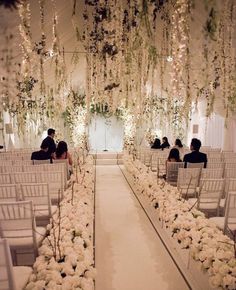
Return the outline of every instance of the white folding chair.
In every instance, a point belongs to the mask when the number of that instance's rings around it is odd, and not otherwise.
[[[216,223],[217,227],[223,230],[224,234],[228,233],[232,238],[232,232],[236,231],[236,192],[229,192],[226,204],[225,216],[223,217],[214,217],[209,219],[213,221]]]
[[[18,194],[16,185],[14,184],[0,184],[0,202],[12,202],[16,201],[20,199]]]
[[[1,256],[0,263],[0,290],[23,290],[25,287],[29,279],[29,277],[32,272],[32,268],[30,267],[21,266],[13,267],[12,262],[10,251],[8,243],[6,239],[1,239],[0,237],[0,258]]]
[[[222,196],[224,188],[224,179],[201,179],[200,185],[199,194],[197,201],[197,208],[207,213],[216,212],[217,217],[219,214],[219,208],[220,200]],[[196,199],[189,199],[189,202],[193,204],[195,203]]]
[[[68,159],[55,159],[57,160],[53,160],[53,164],[49,164],[53,166],[52,167],[48,166],[49,165],[45,165],[46,168],[50,170],[51,167],[52,169],[53,171],[55,167],[55,171],[61,171],[63,167],[63,169],[65,177],[65,184],[66,182],[70,177],[70,173],[69,170],[70,166],[68,162]],[[56,168],[59,167],[59,169]]]
[[[197,192],[197,188],[199,183],[199,179],[201,170],[201,168],[179,168],[178,170],[177,187],[183,197],[187,198],[190,196],[196,196]]]
[[[179,168],[184,168],[184,162],[167,162],[166,165],[166,181],[170,184],[174,186],[176,186],[177,185],[178,171]]]
[[[223,195],[220,201],[220,208],[221,214],[222,212],[224,216],[226,204],[229,193],[236,192],[236,178],[227,178],[229,179],[225,179],[225,184],[224,197]]]
[[[11,178],[9,173],[1,173],[0,176],[0,184],[10,184],[11,182]]]
[[[209,168],[202,168],[201,173],[201,177],[199,178],[204,179],[218,179],[223,177],[224,170],[222,169],[224,168],[217,168],[213,169]]]
[[[51,201],[49,193],[49,187],[47,183],[30,183],[28,184],[21,184],[21,192],[23,200],[31,200],[33,201],[33,205],[34,215],[36,219],[36,221],[38,225],[46,225],[52,215],[56,210],[58,206],[53,206],[51,205]]]
[[[42,241],[44,237],[46,232],[45,228],[41,227],[36,227],[35,223],[35,219],[33,213],[33,206],[32,201],[20,201],[17,202],[0,203],[0,236],[7,239],[10,247],[14,254],[14,263],[18,264],[17,263],[17,252],[22,253],[22,251],[25,253],[33,253],[36,258],[38,251],[38,246]]]
[[[164,177],[162,176],[166,174],[166,162],[167,158],[165,157],[158,157],[157,170],[157,176],[160,177]]]
[[[49,187],[49,194],[53,205],[54,204],[58,204],[61,199],[62,199],[64,190],[64,182],[63,173],[61,172],[51,172],[47,171],[49,172],[43,172],[39,173],[39,177],[38,182],[44,183],[48,183]]]
[[[157,171],[158,163],[158,155],[155,151],[155,153],[152,153],[151,160],[151,171],[156,172]]]

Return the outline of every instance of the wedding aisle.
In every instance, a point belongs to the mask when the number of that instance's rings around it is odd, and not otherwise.
[[[186,284],[151,225],[143,210],[136,199],[117,165],[112,166],[96,166],[96,189],[95,240],[95,253],[97,274],[96,283],[96,290],[154,290],[177,289],[182,290],[189,289]]]

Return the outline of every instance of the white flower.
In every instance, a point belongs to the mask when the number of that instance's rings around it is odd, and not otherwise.
[[[236,289],[236,277],[234,277],[230,275],[225,275],[223,278],[223,285],[225,288],[233,290]]]
[[[223,280],[221,275],[220,274],[216,274],[216,275],[209,278],[209,282],[211,287],[213,288],[217,288],[221,286],[219,285],[221,285]]]

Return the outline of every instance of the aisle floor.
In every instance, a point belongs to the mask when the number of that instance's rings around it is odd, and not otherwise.
[[[96,171],[96,206],[95,227],[96,238],[95,245],[97,277],[96,280],[96,290],[173,290],[183,290],[188,289],[184,280],[161,242],[132,192],[121,171],[117,165],[112,166],[97,166]]]

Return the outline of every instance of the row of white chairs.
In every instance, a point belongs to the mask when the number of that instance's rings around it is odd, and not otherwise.
[[[34,212],[35,216],[40,224],[46,225],[49,221],[50,218],[57,208],[57,206],[51,204],[51,197],[49,188],[49,184],[45,183],[29,183],[25,184],[23,183],[18,186],[15,184],[8,184],[0,185],[0,203],[7,202],[24,201],[29,200],[33,202]],[[62,199],[59,195],[57,199]],[[60,192],[58,194],[62,195]]]
[[[157,174],[159,177],[164,175],[165,173],[166,175],[166,170],[167,158],[157,158],[157,160],[155,160],[155,164],[153,161],[150,165],[147,163],[143,162],[145,165],[149,167],[150,166],[150,168],[153,172],[157,172]],[[207,162],[206,167],[210,169],[218,168],[222,168],[223,170],[223,172],[228,169],[236,169],[236,161],[235,163],[236,159],[234,160],[229,160],[233,162],[229,163],[222,163],[224,162],[216,163],[211,163]],[[194,165],[190,165],[194,163],[187,163],[187,166],[196,166]],[[182,164],[184,163],[182,162],[181,162]]]
[[[21,152],[23,153],[0,153],[0,160],[30,160],[32,152],[23,152],[25,153]]]
[[[63,172],[61,171],[45,171],[43,172],[24,172],[4,173],[0,174],[0,185],[9,184],[16,184],[18,187],[18,191],[20,191],[20,184],[27,183],[45,183],[49,184],[49,188],[50,196],[53,202],[53,203],[58,202],[58,195],[63,193],[65,188],[64,177]]]
[[[63,172],[64,178],[64,182],[66,185],[66,182],[69,177],[69,167],[67,166],[68,164],[64,162],[61,163],[45,164],[36,165],[28,164],[19,165],[21,164],[15,165],[0,165],[0,174],[3,173],[22,172],[34,172],[55,171],[59,171]],[[1,184],[1,179],[0,182]]]
[[[202,178],[213,178],[211,179],[218,178],[227,178],[225,179],[232,178],[236,178],[236,166],[232,167],[225,168],[221,167],[217,167],[211,168],[208,167],[203,169],[204,163],[187,163],[187,168],[200,168],[199,173],[199,180]],[[184,168],[185,165],[184,162],[166,162],[166,163],[163,169],[164,175],[166,172],[166,175],[167,181],[174,184],[177,180],[179,167],[180,168]],[[161,176],[160,172],[158,172],[158,176]]]

